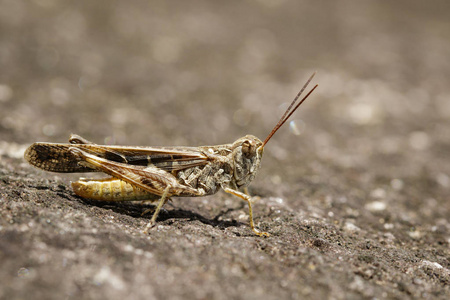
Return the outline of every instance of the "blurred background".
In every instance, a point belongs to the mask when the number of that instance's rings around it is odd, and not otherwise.
[[[318,188],[310,193],[328,194],[320,186],[335,190],[356,201],[369,197],[389,201],[389,195],[398,200],[401,193],[404,197],[404,207],[413,206],[414,216],[418,208],[431,219],[448,216],[448,205],[440,210],[434,210],[448,194],[450,183],[450,166],[448,162],[450,127],[450,3],[446,1],[329,1],[260,0],[256,1],[112,1],[0,0],[0,138],[4,149],[13,145],[22,150],[35,141],[66,142],[71,133],[76,133],[96,143],[108,144],[165,146],[176,145],[192,146],[229,143],[246,134],[253,134],[264,139],[302,85],[314,71],[318,72],[312,83],[319,83],[319,88],[267,146],[258,186],[269,183],[278,188],[272,194],[296,194],[307,185],[316,184]]]
[[[48,299],[60,294],[63,298],[120,299],[368,299],[449,298],[450,190],[450,0],[353,1],[259,0],[228,1],[0,0],[0,264],[0,297]],[[23,160],[23,150],[35,141],[66,142],[72,132],[100,144],[171,146],[194,146],[230,143],[249,133],[264,139],[314,70],[319,87],[266,146],[261,170],[249,190],[261,198],[254,206],[256,226],[273,234],[269,239],[258,238],[249,231],[246,204],[222,192],[208,198],[173,198],[151,236],[140,233],[148,220],[140,214],[147,206],[128,204],[98,204],[75,197],[68,182],[84,175],[55,174],[36,170]]]

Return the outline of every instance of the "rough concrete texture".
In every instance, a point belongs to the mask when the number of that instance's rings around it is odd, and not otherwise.
[[[111,1],[1,0],[0,7],[0,299],[444,299],[450,298],[450,161],[450,2],[446,1],[208,1]],[[261,170],[249,191],[261,198],[254,207],[256,226],[273,234],[268,238],[257,237],[249,230],[247,206],[242,201],[224,193],[204,198],[174,198],[160,215],[158,224],[148,236],[141,232],[151,215],[140,216],[151,204],[130,203],[116,204],[83,200],[72,193],[69,182],[87,174],[66,175],[42,172],[28,165],[22,158],[24,148],[36,141],[65,142],[73,132],[97,143],[131,145],[196,145],[229,143],[248,133],[265,138],[288,103],[314,70],[319,88],[266,147]]]

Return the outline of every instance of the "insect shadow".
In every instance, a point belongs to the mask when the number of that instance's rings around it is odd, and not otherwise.
[[[246,224],[235,220],[226,221],[220,218],[231,212],[241,210],[245,208],[245,203],[239,207],[223,210],[213,218],[207,218],[202,215],[192,211],[181,208],[174,208],[169,210],[165,209],[162,209],[158,217],[158,222],[163,222],[168,220],[172,220],[170,224],[174,223],[176,219],[180,220],[199,221],[204,224],[209,225],[223,229],[230,227],[240,227]],[[149,204],[144,204],[137,202],[114,202],[114,203],[84,198],[72,194],[73,197],[87,205],[93,207],[108,209],[118,214],[127,215],[136,219],[141,218],[151,218],[153,212],[157,205]],[[172,202],[168,202],[169,206]]]

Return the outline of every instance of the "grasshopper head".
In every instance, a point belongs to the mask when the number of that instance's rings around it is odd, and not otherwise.
[[[234,164],[234,170],[233,174],[237,187],[243,187],[248,185],[254,178],[257,172],[260,167],[261,160],[263,152],[263,144],[261,140],[254,136],[250,135],[245,135],[247,136],[241,138],[234,142],[232,147]]]
[[[247,186],[254,178],[260,166],[264,147],[271,138],[278,130],[290,117],[295,111],[317,87],[319,85],[315,85],[305,97],[297,104],[297,101],[302,93],[315,75],[315,72],[312,75],[291,103],[279,121],[275,126],[271,132],[263,142],[255,136],[247,135],[245,137],[241,138],[234,143],[232,147],[234,163],[234,170],[233,174],[234,180],[238,188]]]

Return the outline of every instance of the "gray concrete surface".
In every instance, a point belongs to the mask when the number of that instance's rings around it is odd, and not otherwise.
[[[1,0],[0,7],[0,299],[426,299],[450,299],[450,202],[450,141],[450,4],[446,1],[240,1],[109,1]],[[262,168],[249,191],[261,198],[254,207],[256,226],[273,234],[268,238],[259,238],[250,233],[246,204],[222,192],[206,198],[175,198],[166,206],[150,236],[141,233],[150,216],[140,216],[149,204],[111,204],[80,199],[72,193],[69,182],[87,174],[64,175],[43,172],[31,167],[21,158],[26,147],[36,141],[65,142],[72,132],[98,143],[130,145],[196,145],[229,143],[248,133],[264,138],[309,75],[316,69],[319,88],[266,147]]]

